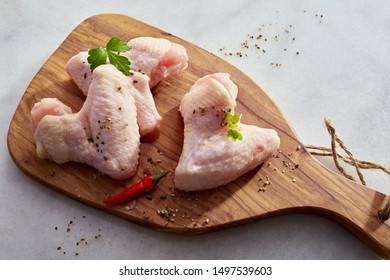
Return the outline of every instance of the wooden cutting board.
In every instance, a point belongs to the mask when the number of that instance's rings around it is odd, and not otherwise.
[[[383,257],[390,258],[390,222],[380,222],[376,215],[385,203],[385,195],[344,178],[325,168],[308,153],[277,106],[265,92],[241,71],[214,55],[173,35],[123,15],[104,14],[89,18],[80,24],[65,40],[42,67],[31,82],[17,108],[9,128],[8,147],[13,160],[24,172],[48,186],[82,202],[133,222],[164,231],[193,234],[221,229],[285,213],[309,213],[324,216],[342,225]],[[156,105],[163,118],[160,137],[154,143],[142,143],[138,173],[127,184],[136,183],[147,172],[153,173],[175,168],[181,153],[183,141],[183,123],[178,111],[180,100],[198,78],[217,71],[230,73],[239,90],[236,112],[242,114],[242,122],[275,129],[281,138],[280,150],[266,163],[226,186],[207,191],[185,193],[174,189],[172,176],[165,177],[157,188],[124,205],[112,207],[107,206],[101,201],[108,196],[120,192],[124,188],[118,182],[102,175],[95,169],[83,164],[71,163],[60,165],[37,157],[29,122],[30,111],[34,104],[45,97],[56,97],[77,112],[82,106],[85,98],[65,71],[65,63],[78,52],[104,45],[113,35],[125,41],[141,36],[161,37],[183,45],[189,54],[189,67],[181,73],[161,83],[153,89]]]

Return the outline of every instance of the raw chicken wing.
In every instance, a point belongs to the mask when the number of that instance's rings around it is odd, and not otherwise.
[[[143,72],[151,78],[149,84],[151,88],[157,85],[160,81],[164,80],[173,75],[177,74],[188,67],[188,57],[185,48],[181,45],[174,43],[162,38],[143,37],[139,37],[129,41],[128,43],[133,49],[123,54],[131,61],[131,68],[135,71]]]
[[[137,109],[137,119],[141,137],[146,138],[150,140],[157,140],[159,133],[159,129],[162,118],[157,110],[149,85],[149,77],[144,74],[138,73],[134,73],[131,77],[131,81],[133,85],[132,91],[133,97],[135,101],[135,105]]]
[[[142,112],[142,115],[138,114],[140,133],[142,137],[154,140],[158,136],[159,126],[161,118],[155,106],[154,100],[151,91],[146,85],[150,87],[157,85],[160,81],[180,72],[186,68],[188,64],[188,57],[185,49],[181,45],[173,43],[165,39],[148,37],[141,37],[130,40],[128,44],[132,46],[132,50],[121,54],[129,58],[133,74],[129,77],[134,83],[139,92],[135,92],[134,98],[138,112]],[[75,83],[82,91],[87,96],[88,90],[92,80],[92,74],[87,60],[88,56],[88,52],[80,52],[69,60],[66,66],[66,70]],[[139,76],[145,74],[143,78]]]
[[[111,65],[101,65],[93,71],[93,78],[87,98],[81,110],[77,113],[72,114],[66,106],[56,99],[44,99],[35,105],[31,112],[32,124],[34,130],[34,139],[37,146],[36,150],[39,157],[52,160],[59,164],[71,161],[85,163],[116,179],[124,179],[133,176],[136,172],[138,164],[140,140],[139,129],[137,123],[137,113],[132,91],[135,90],[133,85],[128,78]]]
[[[173,75],[177,74],[188,67],[188,56],[184,47],[178,44],[170,42],[171,41],[162,38],[142,37],[132,39],[127,44],[133,48],[130,51],[120,54],[130,59],[132,72],[140,72],[144,73],[150,78],[149,85],[151,88],[158,84],[161,81]],[[66,70],[75,83],[82,91],[84,95],[87,95],[89,86],[92,80],[92,74],[90,70],[90,66],[87,60],[88,56],[88,52],[86,51],[73,56],[66,64]]]
[[[241,141],[233,141],[227,137],[227,127],[225,123],[226,112],[234,113],[236,105],[237,87],[230,79],[228,74],[222,73],[217,73],[200,78],[182,99],[179,109],[184,121],[184,141],[182,153],[175,171],[174,183],[177,188],[186,191],[203,190],[225,185],[261,164],[271,156],[279,146],[280,140],[275,130],[262,128],[256,126],[239,123],[239,130],[243,137]]]

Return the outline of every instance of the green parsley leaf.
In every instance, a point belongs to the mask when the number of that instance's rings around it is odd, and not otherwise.
[[[225,120],[228,122],[231,122],[232,120],[233,115],[229,112],[227,112],[225,116]]]
[[[111,64],[113,65],[120,71],[127,76],[130,75],[130,62],[126,57],[118,55],[110,51],[107,51],[108,57]]]
[[[239,131],[230,129],[227,132],[228,139],[229,137],[234,143],[236,140],[240,140],[240,142],[243,138],[242,134]]]
[[[131,48],[127,43],[123,42],[118,38],[116,37],[112,37],[107,44],[106,48],[108,51],[117,52],[125,52],[131,50]]]
[[[127,43],[123,42],[117,37],[112,37],[107,44],[106,48],[98,47],[100,48],[91,49],[88,53],[89,55],[87,60],[90,65],[91,73],[96,68],[101,65],[106,64],[108,58],[110,63],[113,65],[126,76],[130,75],[130,65],[131,63],[128,58],[120,55],[120,52],[125,52],[131,50],[131,47]]]
[[[238,127],[238,125],[237,124],[229,123],[228,126],[229,129],[234,129]]]
[[[242,135],[238,130],[238,124],[240,120],[240,115],[236,114],[233,115],[229,112],[227,112],[225,116],[225,120],[227,123],[228,128],[227,133],[227,137],[231,139],[234,143],[237,140],[243,140],[243,136]]]
[[[240,116],[237,114],[236,114],[232,116],[232,120],[231,120],[233,124],[237,124],[240,120]]]
[[[101,65],[106,63],[107,58],[107,54],[104,48],[100,47],[100,48],[91,49],[88,53],[89,55],[87,60],[90,65],[91,72],[96,68]]]

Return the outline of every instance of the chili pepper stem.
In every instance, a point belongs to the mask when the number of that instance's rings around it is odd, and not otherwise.
[[[171,172],[169,171],[165,171],[167,172],[158,173],[160,174],[155,174],[151,176],[153,180],[156,184],[164,177],[169,173]]]

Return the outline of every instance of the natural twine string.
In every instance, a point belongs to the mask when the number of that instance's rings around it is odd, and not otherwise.
[[[304,145],[310,150],[315,150],[309,152],[313,155],[322,156],[332,156],[335,164],[338,170],[347,178],[354,181],[356,180],[347,172],[340,163],[339,160],[340,159],[346,163],[354,166],[362,185],[366,185],[361,169],[378,169],[383,171],[390,175],[390,168],[384,165],[377,163],[356,159],[336,133],[335,129],[328,118],[325,118],[325,124],[329,133],[331,137],[331,148],[313,145]],[[390,218],[390,193],[387,198],[387,202],[384,208],[378,211],[378,216],[379,220],[383,222]],[[345,156],[338,153],[336,149],[336,143],[344,150],[347,155]]]

